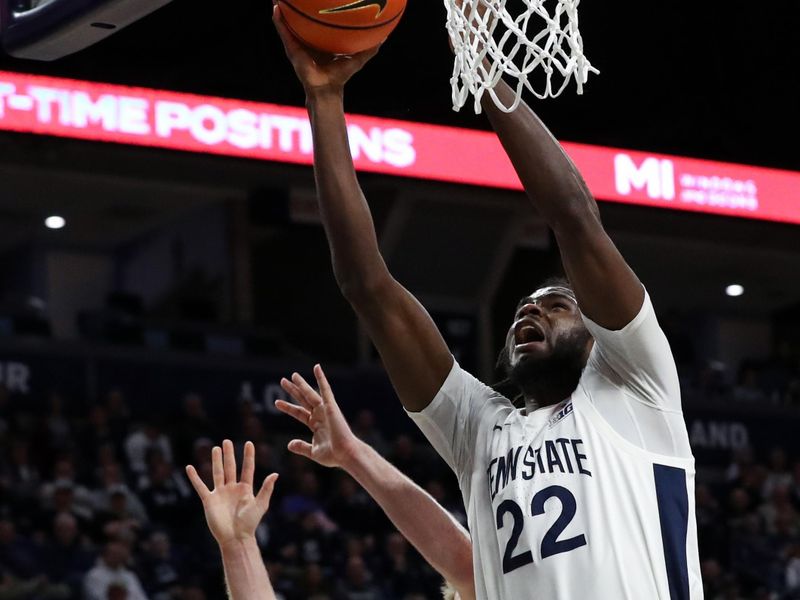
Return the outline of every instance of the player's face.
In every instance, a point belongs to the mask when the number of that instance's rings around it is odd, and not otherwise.
[[[511,370],[515,371],[528,362],[539,363],[554,357],[580,357],[584,359],[591,342],[591,338],[581,318],[577,304],[570,296],[558,292],[548,293],[543,295],[537,292],[522,300],[519,304],[507,336],[507,351]]]

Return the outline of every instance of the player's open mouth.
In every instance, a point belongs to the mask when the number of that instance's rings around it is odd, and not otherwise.
[[[531,321],[524,321],[517,324],[514,335],[516,344],[515,350],[519,352],[524,352],[533,349],[545,341],[545,336],[543,331],[539,325]]]
[[[519,354],[523,354],[528,353],[540,348],[545,344],[544,340],[541,341],[524,343],[522,344],[517,344],[515,347],[515,353]]]

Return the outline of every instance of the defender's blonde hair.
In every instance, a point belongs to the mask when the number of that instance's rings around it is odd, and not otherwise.
[[[447,580],[442,587],[443,600],[460,600],[460,596],[456,590],[452,586]]]

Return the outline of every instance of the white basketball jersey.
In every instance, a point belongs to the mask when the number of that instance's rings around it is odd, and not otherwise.
[[[596,342],[575,393],[560,404],[526,413],[455,365],[433,402],[421,413],[409,413],[459,478],[472,538],[477,599],[536,600],[692,600],[703,598],[694,510],[694,464],[682,415],[677,374],[667,341],[657,322],[648,296],[638,317],[621,331],[607,331],[583,317]]]

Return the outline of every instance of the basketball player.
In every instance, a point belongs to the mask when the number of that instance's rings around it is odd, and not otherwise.
[[[509,328],[502,361],[524,404],[522,408],[459,368],[430,317],[414,297],[391,276],[380,254],[370,212],[357,180],[349,150],[343,108],[343,86],[375,54],[376,49],[344,59],[318,62],[287,30],[277,8],[273,18],[289,58],[305,90],[314,139],[316,181],[322,220],[328,237],[336,280],[375,343],[402,404],[457,475],[470,522],[477,599],[619,600],[692,599],[702,598],[694,509],[694,463],[682,414],[676,367],[646,291],[603,229],[596,203],[569,157],[526,104],[506,115],[487,100],[483,105],[533,204],[555,234],[569,281],[542,286],[521,300]],[[497,87],[502,102],[510,104],[512,91],[502,82]]]
[[[219,546],[222,558],[228,593],[230,600],[275,600],[276,596],[269,579],[255,536],[256,528],[268,509],[277,476],[274,472],[265,479],[257,495],[253,495],[253,481],[255,466],[255,451],[252,442],[245,443],[241,478],[237,482],[237,471],[233,443],[225,439],[221,449],[218,445],[212,449],[212,468],[214,489],[210,491],[192,465],[186,467],[187,475],[202,502],[208,526]]]
[[[275,407],[308,427],[313,434],[311,443],[293,439],[289,444],[289,450],[314,461],[323,466],[341,468],[359,482],[381,507],[396,527],[438,573],[442,575],[451,587],[450,598],[475,599],[472,560],[472,549],[468,534],[434,499],[369,446],[354,435],[339,408],[322,368],[318,364],[313,371],[319,388],[319,394],[296,372],[291,381],[284,379],[280,382],[284,390],[296,401],[297,405],[278,400]]]

